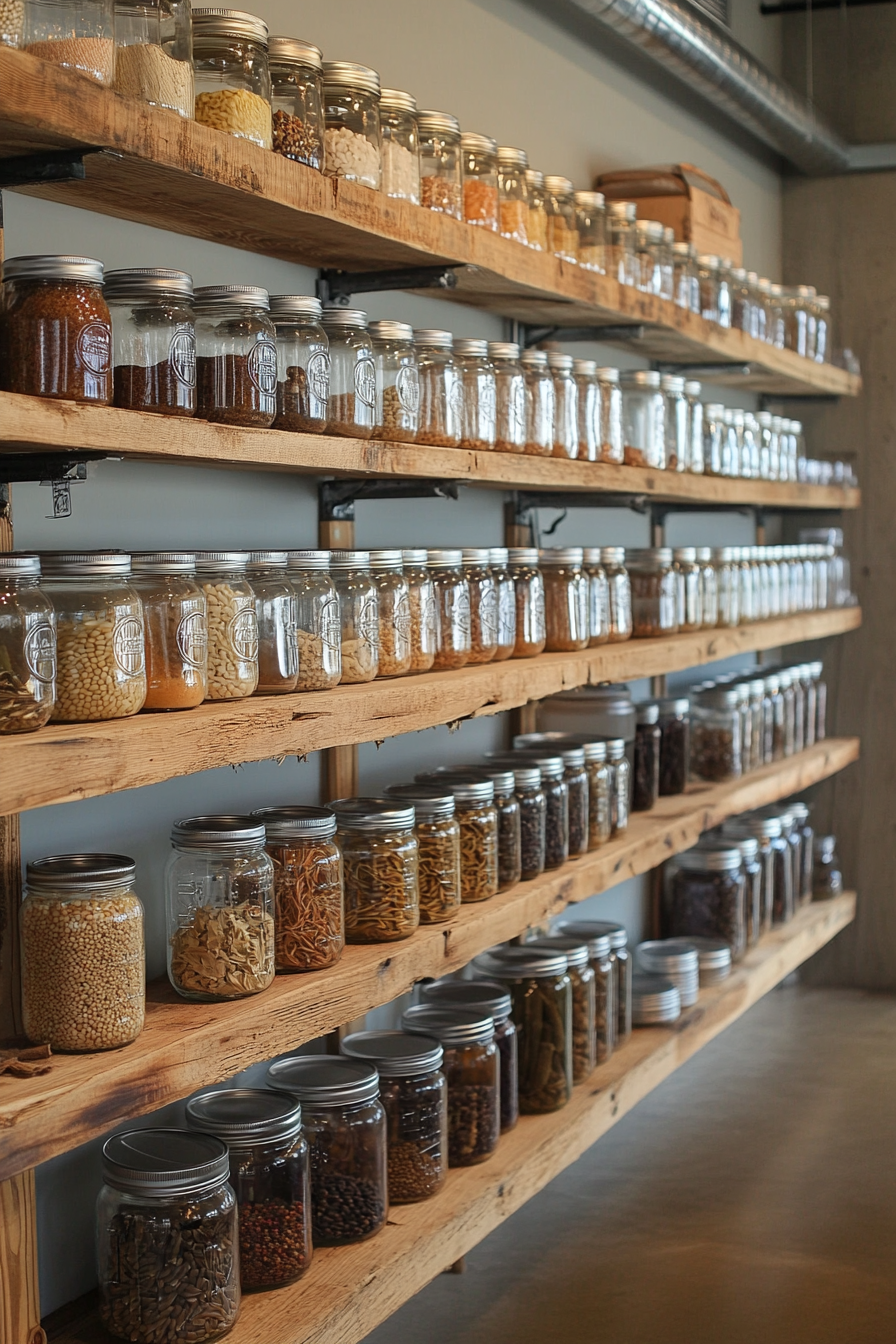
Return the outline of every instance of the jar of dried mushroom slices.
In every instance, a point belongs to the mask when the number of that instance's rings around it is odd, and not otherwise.
[[[341,856],[335,839],[336,819],[330,808],[309,806],[285,806],[257,810],[251,815],[267,829],[265,847],[274,867],[275,921],[275,962],[277,971],[293,972],[326,969],[340,959],[345,944]]]
[[[175,822],[171,836],[174,852],[168,863],[166,877],[167,899],[168,973],[173,987],[186,999],[210,1002],[250,996],[270,986],[275,973],[274,866],[265,849],[265,826],[248,816],[216,815],[191,818]]]

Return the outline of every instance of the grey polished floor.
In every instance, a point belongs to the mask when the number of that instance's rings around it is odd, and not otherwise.
[[[367,1338],[366,1344],[673,1344],[893,1344],[896,1339],[896,999],[853,992],[782,988],[767,998],[690,1062],[553,1183],[468,1256],[465,1275],[443,1275]]]

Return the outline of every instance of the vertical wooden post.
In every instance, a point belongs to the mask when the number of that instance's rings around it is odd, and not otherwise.
[[[508,547],[521,547],[534,545],[531,527],[517,524],[513,501],[509,501],[505,503],[504,516],[504,544]],[[537,702],[532,701],[509,711],[509,746],[515,736],[536,731],[537,727]]]
[[[651,523],[651,546],[656,548],[665,546],[665,524],[654,516]],[[659,674],[651,678],[651,696],[662,699],[667,693],[667,679],[665,674]],[[660,513],[660,517],[664,518],[664,513]]]
[[[347,745],[325,749],[323,753],[323,765],[321,785],[324,803],[335,799],[354,796],[358,793],[358,745]],[[323,549],[352,549],[355,544],[355,525],[353,520],[319,519],[319,546]]]
[[[46,1336],[40,1325],[40,1315],[37,1268],[37,1232],[34,1170],[26,1170],[0,1184],[0,1336],[4,1344],[46,1344]]]

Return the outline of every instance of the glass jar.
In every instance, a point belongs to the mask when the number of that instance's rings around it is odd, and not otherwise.
[[[831,301],[829,296],[821,295],[816,295],[814,303],[814,311],[816,326],[814,360],[819,363],[829,362],[831,357],[830,324],[830,313]]]
[[[784,755],[785,731],[785,721],[784,700],[780,686],[780,680],[777,674],[769,673],[764,677],[765,689],[769,704],[769,715],[771,746],[771,761],[778,761],[783,759]]]
[[[843,890],[843,880],[836,848],[836,836],[816,836],[813,843],[812,901],[821,901],[830,899],[841,894]]]
[[[195,292],[197,373],[197,416],[213,423],[262,428],[272,426],[276,415],[278,371],[275,330],[269,314],[268,292],[255,286],[221,285],[198,288]]]
[[[597,461],[600,453],[600,395],[596,375],[596,364],[595,360],[573,359],[572,371],[576,390],[577,420],[577,454],[578,460]]]
[[[238,1210],[240,1283],[242,1291],[275,1289],[297,1281],[308,1269],[312,1256],[308,1144],[302,1133],[301,1107],[289,1093],[265,1089],[239,1088],[203,1093],[186,1104],[186,1121],[190,1130],[214,1136],[228,1146],[230,1183],[236,1195]]]
[[[436,1006],[444,1005],[492,1017],[496,1042],[500,1063],[500,1126],[502,1135],[516,1127],[519,1118],[518,1071],[518,1041],[516,1029],[511,1017],[511,996],[502,984],[482,980],[454,980],[449,978],[420,983],[421,1003]]]
[[[380,641],[380,626],[378,589],[370,570],[370,553],[366,551],[338,550],[330,553],[330,566],[339,602],[339,612],[341,627],[341,682],[346,685],[373,681],[379,673]]]
[[[226,1145],[214,1136],[175,1129],[149,1128],[122,1132],[105,1141],[102,1152],[103,1185],[97,1200],[97,1252],[100,1319],[111,1335],[138,1344],[153,1344],[160,1340],[189,1340],[204,1344],[227,1333],[238,1318],[240,1300],[237,1199],[229,1181],[230,1162]],[[171,1303],[175,1298],[179,1305],[176,1321],[172,1321]]]
[[[783,756],[788,757],[793,755],[796,749],[796,700],[794,688],[794,678],[792,672],[788,669],[782,669],[778,675],[784,710],[784,725]]]
[[[822,661],[815,661],[810,664],[811,670],[811,676],[814,683],[816,698],[816,721],[815,740],[819,742],[826,739],[827,683],[822,679],[823,667]]]
[[[414,831],[415,809],[388,799],[353,798],[338,800],[331,805],[336,816],[343,863],[346,941],[350,943],[376,943],[396,941],[409,937],[419,925],[418,844]]]
[[[546,352],[538,350],[524,350],[520,360],[524,372],[525,386],[526,427],[524,452],[529,455],[548,456],[553,455],[555,410],[554,399],[554,381],[548,367],[548,357]]]
[[[459,338],[454,341],[457,377],[460,387],[461,417],[461,430],[460,447],[473,451],[494,449],[496,440],[496,375],[488,355],[488,342],[484,340]]]
[[[800,903],[800,895],[802,879],[802,838],[801,831],[789,806],[772,805],[765,811],[781,820],[782,836],[787,842],[792,868],[792,892],[793,898],[792,910],[794,914]]]
[[[103,295],[109,307],[112,325],[113,403],[118,407],[168,415],[193,416],[196,410],[196,358],[192,279],[186,272],[145,268],[110,272],[106,274]]]
[[[735,560],[733,547],[714,547],[712,551],[713,566],[715,570],[718,611],[718,627],[735,628],[740,622],[740,595],[739,562]]]
[[[528,168],[525,173],[528,198],[528,214],[527,223],[528,245],[535,250],[548,252],[545,174]]]
[[[545,870],[553,870],[562,866],[569,858],[569,842],[570,830],[569,817],[570,799],[563,758],[551,748],[532,747],[500,758],[515,769],[522,765],[536,766],[540,771],[546,807],[545,832]]]
[[[495,440],[493,446],[497,451],[519,453],[526,452],[526,384],[522,366],[519,361],[520,349],[518,344],[510,342],[489,342],[487,348],[488,356],[493,368],[495,383]]]
[[[742,736],[737,690],[733,687],[720,686],[699,691],[692,700],[690,773],[693,778],[707,782],[720,783],[739,778],[742,773]]]
[[[630,577],[625,565],[625,551],[623,547],[601,547],[601,562],[606,572],[609,598],[609,643],[624,642],[632,637],[633,625],[632,598]]]
[[[442,1071],[443,1048],[435,1038],[398,1031],[362,1031],[346,1036],[340,1047],[343,1056],[368,1062],[376,1068],[380,1078],[380,1099],[385,1112],[387,1134],[388,1196],[390,1205],[420,1202],[437,1193],[444,1186],[448,1164],[448,1093],[445,1075]]]
[[[704,450],[704,408],[701,399],[702,383],[694,380],[687,380],[684,384],[684,391],[687,401],[687,470],[694,474],[703,474],[705,469]]]
[[[288,573],[297,601],[297,639],[299,658],[299,671],[296,689],[302,691],[330,689],[341,680],[341,629],[339,599],[336,588],[329,574],[330,553],[321,549],[288,552]]]
[[[725,420],[725,409],[720,403],[709,403],[704,406],[703,440],[704,446],[704,469],[707,475],[728,476],[732,475],[728,437],[728,430]]]
[[[420,392],[419,426],[415,441],[432,446],[456,447],[460,444],[463,425],[463,388],[453,353],[453,335],[448,331],[437,329],[421,329],[413,331],[418,360]]]
[[[461,897],[463,904],[479,903],[496,895],[499,889],[499,817],[495,802],[495,788],[492,778],[478,777],[471,772],[447,772],[438,776],[438,782],[447,786],[454,796],[456,814],[460,829]],[[423,774],[419,782],[433,783],[437,781],[431,774]]]
[[[270,315],[274,328],[277,353],[277,406],[273,428],[298,432],[322,433],[327,427],[330,372],[329,341],[321,322],[322,308],[318,299],[302,295],[275,295],[270,297]]]
[[[377,675],[381,677],[402,676],[411,670],[412,657],[410,596],[408,583],[404,575],[402,550],[389,550],[370,551],[370,566],[371,576],[377,595],[379,659]]]
[[[406,1009],[401,1018],[402,1028],[423,1038],[435,1038],[444,1050],[442,1067],[447,1083],[448,1129],[448,1164],[450,1168],[474,1166],[486,1160],[495,1152],[500,1136],[500,1059],[496,1043],[493,1019],[478,1009],[470,1010],[444,1002],[432,1004],[420,1004]]]
[[[657,221],[637,219],[635,223],[635,243],[636,283],[638,288],[648,294],[660,296],[662,282],[662,260],[661,255],[664,239],[663,225]]]
[[[673,246],[674,292],[673,300],[675,305],[687,311],[700,314],[701,310],[699,274],[696,250],[692,244],[687,242],[675,242]]]
[[[375,190],[381,187],[380,79],[377,72],[365,66],[350,62],[324,62],[322,78],[324,125],[324,173],[329,176],[359,183]]]
[[[136,865],[131,858],[109,854],[73,854],[39,859],[26,865],[25,896],[19,911],[23,1032],[32,1043],[47,1044],[56,1052],[90,1052],[117,1048],[132,1042],[143,1030],[145,994],[144,949],[144,910],[135,890]]]
[[[793,884],[793,866],[789,844],[784,836],[780,818],[769,814],[755,813],[733,819],[723,825],[723,834],[734,838],[753,837],[759,841],[758,859],[763,868],[761,893],[760,932],[768,932],[773,922],[780,923],[790,918],[794,907]]]
[[[691,470],[689,428],[689,405],[685,390],[685,381],[683,377],[671,375],[661,375],[661,389],[664,395],[665,451],[666,470],[682,472]]]
[[[525,151],[511,147],[499,146],[497,150],[497,170],[499,201],[499,215],[500,231],[503,236],[524,245],[528,243],[528,217],[529,211],[526,172],[528,161]]]
[[[631,583],[634,638],[648,638],[677,632],[677,580],[671,548],[630,549],[626,550],[626,563]]]
[[[519,1100],[521,1114],[542,1114],[554,1112],[567,1104],[572,1094],[572,988],[565,954],[534,951],[525,946],[501,946],[473,959],[473,977],[497,981],[509,988],[512,1000],[512,1016],[519,1038]]]
[[[56,617],[52,604],[39,588],[41,565],[37,555],[0,553],[0,736],[35,731],[49,721],[55,703],[56,687]]]
[[[698,270],[700,289],[700,311],[703,319],[720,324],[720,310],[719,277],[721,262],[717,256],[710,254],[698,256]]]
[[[404,575],[408,585],[411,614],[411,673],[431,670],[437,652],[439,637],[439,624],[433,580],[427,567],[427,551],[422,548],[402,550]]]
[[[696,558],[700,571],[700,623],[702,628],[708,629],[715,628],[719,622],[718,585],[717,571],[713,562],[712,547],[697,547]]]
[[[207,663],[208,687],[208,700],[237,700],[253,694],[257,688],[259,673],[259,641],[255,594],[247,579],[248,551],[197,552],[196,565],[198,580],[206,601],[208,642]]]
[[[387,797],[415,808],[415,831],[418,847],[418,879],[420,924],[442,924],[455,914],[461,903],[460,825],[456,817],[454,796],[443,781],[390,786],[386,791]]]
[[[385,1227],[388,1211],[387,1119],[380,1097],[378,1071],[368,1062],[343,1056],[307,1055],[279,1059],[267,1070],[268,1085],[295,1096],[301,1106],[303,1129],[309,1151],[312,1240],[315,1247],[345,1245],[366,1240]]]
[[[458,121],[451,115],[435,111],[420,111],[417,116],[421,179],[421,202],[424,207],[460,219],[462,215],[460,128]]]
[[[377,382],[373,346],[366,328],[367,316],[362,310],[335,307],[322,309],[322,322],[329,344],[329,391],[327,432],[367,439],[374,434],[377,418]]]
[[[585,750],[583,746],[567,742],[555,744],[564,763],[564,777],[568,792],[568,858],[573,859],[580,857],[589,851],[589,781],[585,763]]]
[[[659,701],[659,722],[660,735],[659,762],[659,796],[672,796],[684,793],[687,785],[690,750],[690,703],[688,699],[672,697]]]
[[[731,300],[731,327],[750,336],[753,320],[753,309],[750,286],[748,286],[746,269],[741,267],[733,267],[730,272]]]
[[[544,579],[538,564],[538,552],[536,548],[514,547],[509,549],[509,565],[514,584],[516,609],[516,636],[513,657],[535,657],[544,650],[547,636],[546,627]]]
[[[746,946],[746,928],[745,905],[746,886],[740,848],[715,844],[711,849],[707,841],[707,848],[695,848],[678,855],[674,861],[670,884],[667,928],[669,937],[704,937],[721,939],[730,946],[733,962],[743,957]]]
[[[544,179],[546,223],[547,251],[564,260],[573,262],[577,260],[579,240],[577,226],[573,183],[566,176],[546,175]]]
[[[638,208],[634,202],[620,201],[608,201],[607,206],[608,255],[607,274],[621,284],[636,286],[638,279],[636,260],[635,229]]]
[[[382,89],[380,97],[379,111],[382,142],[382,190],[386,195],[419,205],[421,200],[419,147],[416,116],[417,104],[413,97],[405,92],[392,89]]]
[[[520,812],[520,878],[525,881],[532,880],[544,871],[546,852],[546,816],[547,806],[540,769],[533,765],[515,765],[514,770],[514,789]]]
[[[566,547],[539,550],[539,563],[544,577],[547,636],[545,648],[549,651],[578,651],[588,647],[590,635],[589,598],[589,580],[583,569],[583,549],[579,547]]]
[[[679,547],[672,550],[676,583],[676,619],[679,632],[693,631],[701,628],[703,621],[701,587],[701,567],[697,560],[697,552],[695,547]]]
[[[602,1001],[606,1025],[605,1031],[608,1053],[629,1039],[632,1029],[632,959],[628,948],[626,931],[623,925],[609,921],[576,920],[561,922],[557,927],[559,933],[586,940],[592,965],[595,971],[598,994],[598,1058],[601,1063],[600,1029]],[[605,970],[609,961],[609,978]]]
[[[579,264],[585,268],[602,274],[606,274],[606,212],[605,199],[602,193],[595,191],[575,191],[574,198],[578,244],[577,260]]]
[[[491,780],[494,790],[494,799],[498,824],[498,891],[502,892],[511,888],[521,880],[521,806],[515,790],[515,770],[504,769],[496,765],[486,764],[479,772]]]
[[[799,676],[803,690],[804,721],[803,726],[803,744],[805,750],[815,745],[817,724],[817,695],[816,686],[812,676],[812,664],[801,664],[796,670]]]
[[[287,551],[252,551],[249,557],[247,576],[255,596],[258,637],[258,694],[281,694],[295,690],[298,682],[299,663],[297,633],[297,599],[295,591],[287,575]]]
[[[499,228],[499,203],[497,157],[497,143],[489,137],[473,133],[462,133],[461,138],[461,154],[463,197],[463,218],[467,223],[497,232]]]
[[[272,149],[271,84],[268,47],[268,26],[261,19],[241,11],[193,8],[192,12],[195,94],[194,115],[197,122],[239,138],[245,138],[264,148]]]
[[[489,548],[489,565],[497,592],[497,622],[498,634],[494,661],[504,661],[513,656],[516,642],[516,598],[514,581],[509,569],[509,550],[504,547]]]
[[[115,57],[114,28],[114,0],[64,0],[54,3],[49,0],[29,0],[24,9],[23,21],[20,17],[23,47],[30,55],[80,73],[101,85],[112,86]],[[19,17],[13,12],[13,26]]]
[[[585,765],[588,778],[589,828],[588,848],[593,851],[607,842],[612,835],[612,798],[613,778],[612,771],[607,761],[606,741],[595,740],[583,743],[585,755]]]
[[[196,580],[196,559],[192,553],[152,552],[132,555],[133,585],[143,604],[147,693],[143,708],[160,710],[192,708],[202,703],[208,695],[208,636],[206,599]]]
[[[550,351],[547,360],[554,388],[553,456],[565,459],[575,459],[579,452],[578,403],[577,384],[573,374],[573,357]]]
[[[479,664],[492,661],[497,650],[498,634],[498,592],[494,577],[489,566],[490,552],[485,548],[464,548],[462,554],[463,572],[470,592],[471,634],[471,652],[468,660],[469,664]]]
[[[155,0],[148,4],[135,0],[115,0],[115,38],[114,87],[116,92],[177,113],[192,120],[194,114],[194,89],[191,9],[186,0]]]
[[[651,370],[625,371],[621,376],[623,396],[624,460],[627,465],[661,469],[666,469],[665,418],[665,402],[661,388],[661,375]]]
[[[117,552],[49,553],[41,555],[42,580],[40,589],[54,607],[56,624],[56,693],[51,718],[58,722],[87,722],[128,717],[140,711],[146,699],[145,634],[142,603],[131,582],[131,556]],[[39,643],[46,644],[46,634],[41,634]]]
[[[106,405],[112,402],[113,390],[111,317],[103,292],[103,263],[84,257],[36,255],[8,259],[3,265],[2,309],[0,313],[0,376],[4,390],[15,393]]]
[[[601,549],[596,548],[583,548],[583,562],[589,579],[589,647],[596,647],[608,642],[610,633],[609,594],[609,586],[606,571],[601,561]]]
[[[272,983],[275,971],[274,866],[264,848],[265,827],[248,816],[198,816],[176,822],[171,833],[173,852],[166,868],[168,955],[168,978],[181,997],[200,1002],[226,1001],[260,993]]]
[[[439,629],[439,646],[432,666],[434,670],[453,670],[465,666],[469,661],[472,647],[471,636],[471,607],[469,586],[462,568],[462,549],[436,549],[428,551],[428,566],[433,582]]]
[[[323,141],[324,127],[322,97],[322,55],[319,48],[310,43],[292,37],[274,36],[269,39],[269,62],[271,83],[272,147],[274,151],[294,161],[303,163],[319,171],[323,169],[324,148]]]
[[[277,972],[300,972],[326,969],[339,961],[345,944],[342,869],[339,847],[335,840],[336,820],[330,809],[321,807],[291,806],[260,809],[251,814],[266,830],[265,848],[273,863],[275,911],[275,964]]]
[[[596,972],[590,961],[588,945],[580,939],[560,933],[541,938],[533,939],[524,943],[525,951],[536,956],[540,954],[552,959],[559,952],[567,957],[567,972],[571,986],[572,1012],[572,1079],[574,1085],[584,1082],[593,1072],[597,1064],[608,1057],[606,1034],[606,1013],[604,1009],[602,1034],[604,1051],[601,1059],[598,1053],[598,1020]],[[605,960],[606,982],[611,985],[612,977],[608,946]]]
[[[369,323],[368,332],[372,340],[376,382],[376,426],[373,432],[374,438],[396,442],[415,442],[419,426],[419,382],[416,350],[413,339],[413,330],[408,324],[392,321],[378,321]]]
[[[0,45],[16,48],[22,46],[24,18],[24,0],[14,0],[0,14]]]
[[[632,811],[650,811],[655,805],[659,794],[660,776],[661,731],[659,725],[659,705],[655,703],[642,703],[637,706],[634,770],[633,774]]]
[[[752,946],[757,943],[763,932],[762,912],[762,889],[764,865],[759,853],[760,843],[756,836],[746,836],[737,840],[737,846],[740,850],[745,884],[745,933],[747,946]]]

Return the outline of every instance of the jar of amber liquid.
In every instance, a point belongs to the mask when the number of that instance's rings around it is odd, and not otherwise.
[[[203,703],[208,691],[207,666],[208,640],[205,597],[195,579],[195,555],[190,553],[153,552],[132,555],[132,585],[143,602],[147,693],[143,708],[159,710],[191,708]]]

